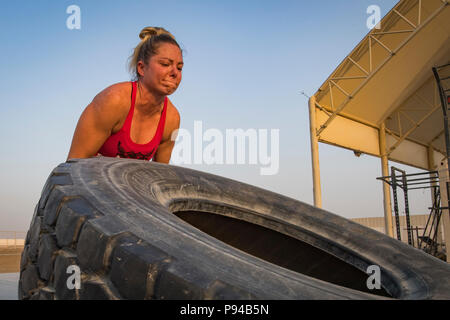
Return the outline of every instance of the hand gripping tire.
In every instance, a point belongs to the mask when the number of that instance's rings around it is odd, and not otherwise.
[[[169,165],[132,159],[100,158],[71,160],[56,167],[47,180],[33,216],[22,257],[19,285],[19,299],[373,299],[388,298],[411,299],[450,299],[450,265],[423,252],[380,233],[320,209],[278,194],[249,185],[206,173]],[[372,265],[379,266],[381,289],[369,290],[367,283],[371,281],[366,269]],[[78,267],[78,277],[73,278]]]

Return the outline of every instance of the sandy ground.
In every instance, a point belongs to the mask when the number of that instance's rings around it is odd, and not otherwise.
[[[0,247],[0,274],[3,273],[14,273],[19,272],[20,264],[21,254],[23,250],[23,247],[17,247],[15,250],[14,247]]]
[[[23,250],[23,247],[17,247],[15,250],[14,247],[4,248],[6,247],[0,247],[0,300],[17,300],[17,295],[21,254]]]
[[[19,272],[20,264],[20,259],[23,249],[23,247],[17,247],[15,250],[14,247],[4,248],[6,247],[0,247],[0,273],[10,273]]]

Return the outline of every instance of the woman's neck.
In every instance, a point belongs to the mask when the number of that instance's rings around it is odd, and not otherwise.
[[[141,113],[146,116],[151,116],[157,113],[160,113],[162,109],[165,96],[156,94],[148,89],[138,80],[137,83],[137,89],[135,106],[139,111]]]

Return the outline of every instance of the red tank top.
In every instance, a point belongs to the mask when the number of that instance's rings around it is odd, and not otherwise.
[[[132,141],[130,136],[130,132],[136,97],[136,82],[132,82],[132,89],[131,106],[124,124],[122,128],[117,132],[113,134],[107,139],[96,155],[111,157],[130,158],[148,160],[152,160],[161,141],[164,129],[165,123],[167,104],[167,98],[165,96],[164,105],[155,135],[152,140],[145,144],[139,144]]]

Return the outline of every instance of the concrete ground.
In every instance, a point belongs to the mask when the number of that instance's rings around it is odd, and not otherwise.
[[[18,288],[19,274],[18,272],[16,273],[0,273],[0,300],[17,300],[18,298]]]

